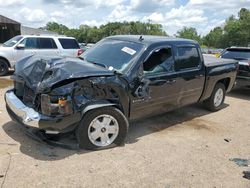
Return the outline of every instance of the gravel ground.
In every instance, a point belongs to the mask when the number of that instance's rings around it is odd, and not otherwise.
[[[250,171],[250,126],[250,90],[235,90],[226,97],[226,104],[224,109],[215,113],[211,113],[205,110],[199,105],[190,106],[155,117],[132,123],[129,132],[126,143],[123,147],[118,147],[106,150],[91,152],[83,150],[76,151],[50,146],[36,141],[27,136],[24,129],[18,124],[11,121],[6,112],[3,96],[7,88],[1,88],[0,93],[0,187],[62,187],[162,187],[166,188],[193,187],[205,187],[250,188],[250,180],[243,178],[243,171]],[[230,160],[234,158],[246,159],[244,164],[240,166]],[[0,79],[0,87],[7,87],[6,80]]]

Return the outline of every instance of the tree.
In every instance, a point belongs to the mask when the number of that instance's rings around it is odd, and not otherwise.
[[[163,31],[162,25],[158,24],[145,23],[137,21],[138,22],[111,22],[104,25],[101,25],[99,28],[95,27],[91,27],[87,25],[80,25],[78,29],[70,29],[65,26],[66,25],[55,23],[57,22],[48,22],[45,27],[42,28],[47,30],[56,32],[63,35],[75,37],[79,42],[84,42],[89,43],[89,42],[93,43],[97,42],[103,38],[108,36],[115,35],[127,34],[148,35],[167,35],[165,31]]]
[[[64,34],[69,30],[68,27],[64,26],[66,25],[55,23],[57,22],[48,22],[45,27],[42,27],[45,29],[49,31],[51,31],[56,32],[60,34]]]
[[[195,28],[191,27],[184,27],[184,28],[178,31],[177,30],[177,34],[176,36],[180,38],[183,38],[195,40],[199,42],[200,44],[202,41],[200,35],[198,35],[197,30]]]
[[[210,33],[206,35],[203,39],[204,44],[208,47],[224,48],[222,47],[224,47],[223,42],[223,29],[221,27],[217,27],[215,28],[209,32]]]
[[[239,11],[237,19],[235,16],[231,16],[227,19],[223,28],[216,28],[210,31],[208,35],[204,37],[204,44],[210,47],[220,47],[218,48],[224,47],[222,48],[233,46],[249,46],[250,44],[250,12],[247,8],[243,8]]]

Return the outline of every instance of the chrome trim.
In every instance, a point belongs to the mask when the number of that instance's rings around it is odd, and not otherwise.
[[[18,116],[25,125],[37,128],[39,128],[39,122],[41,118],[41,115],[33,109],[28,107],[16,96],[12,90],[11,91],[7,91],[5,95],[5,99],[8,106],[15,114],[17,116]]]

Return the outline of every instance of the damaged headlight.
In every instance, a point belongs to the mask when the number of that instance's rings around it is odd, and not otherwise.
[[[73,113],[73,111],[72,100],[70,96],[64,97],[66,96],[51,96],[46,94],[42,94],[41,97],[41,108],[42,114],[50,116],[62,115],[65,116]]]

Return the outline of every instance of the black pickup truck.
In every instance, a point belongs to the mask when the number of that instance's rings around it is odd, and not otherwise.
[[[129,125],[129,120],[166,112],[189,104],[201,102],[211,111],[216,111],[222,108],[226,92],[230,91],[234,84],[238,66],[237,61],[218,59],[211,57],[203,57],[198,43],[191,40],[152,36],[130,36],[114,36],[103,39],[83,55],[81,59],[77,59],[58,57],[42,57],[36,56],[28,57],[17,63],[14,75],[14,89],[7,91],[5,95],[6,105],[9,114],[13,120],[26,126],[38,128],[48,134],[57,134],[71,132],[75,133],[80,147],[90,149],[97,149],[122,144],[125,140]]]

